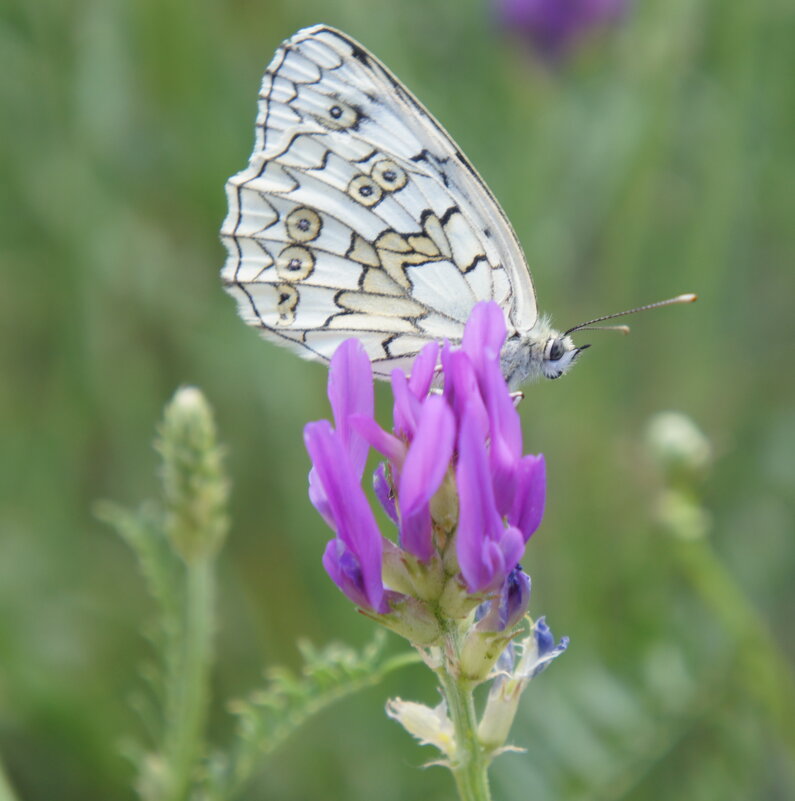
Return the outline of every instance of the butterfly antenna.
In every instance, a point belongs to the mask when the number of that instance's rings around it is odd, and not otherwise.
[[[590,326],[588,325],[583,326],[579,326],[574,330],[591,330],[614,331],[625,335],[630,333],[630,327],[626,325],[605,326],[597,325]]]
[[[575,326],[567,330],[564,334],[564,337],[576,331],[586,329],[592,328],[594,323],[598,323],[610,319],[652,309],[670,305],[693,302],[698,299],[696,294],[689,293],[676,296],[676,297],[624,311],[601,316]],[[601,327],[601,328],[616,329],[624,329],[628,332],[627,326]]]

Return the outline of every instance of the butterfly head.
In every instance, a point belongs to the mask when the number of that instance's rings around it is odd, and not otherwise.
[[[628,334],[629,327],[621,325],[598,325],[598,323],[618,317],[668,305],[692,302],[697,299],[695,294],[684,294],[673,298],[620,312],[601,316],[575,326],[561,333],[551,328],[546,318],[541,317],[531,329],[524,331],[516,331],[508,337],[502,352],[502,370],[511,388],[516,388],[526,380],[542,375],[550,379],[559,378],[569,370],[581,352],[591,345],[576,346],[570,334],[585,330],[610,330]]]
[[[581,352],[590,345],[577,346],[567,332],[563,334],[552,328],[546,318],[540,318],[532,329],[524,331],[517,331],[508,337],[502,352],[502,370],[511,388],[517,388],[526,381],[542,376],[551,379],[556,379],[568,372]]]
[[[542,351],[539,366],[541,374],[546,378],[555,379],[565,374],[571,367],[581,352],[591,346],[589,345],[576,346],[570,336],[550,330]]]

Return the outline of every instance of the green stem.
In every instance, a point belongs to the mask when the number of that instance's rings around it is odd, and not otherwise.
[[[747,679],[746,684],[749,693],[757,698],[776,727],[790,758],[790,765],[795,764],[795,725],[791,711],[795,706],[795,678],[789,665],[768,625],[738,584],[730,575],[721,562],[707,539],[676,542],[675,555],[694,586],[739,646],[742,668]]]
[[[174,662],[180,667],[171,678],[170,687],[172,715],[166,737],[166,756],[171,781],[164,798],[168,801],[183,801],[188,795],[197,761],[202,756],[205,720],[208,696],[207,687],[212,655],[214,588],[213,557],[203,555],[187,563],[186,572],[186,593],[185,630],[181,657]]]
[[[446,702],[450,719],[453,725],[456,748],[456,754],[451,768],[461,801],[490,801],[491,797],[489,788],[487,770],[490,761],[477,736],[478,722],[474,704],[472,683],[455,675],[455,665],[459,664],[460,642],[459,632],[455,629],[446,635],[445,650],[448,655],[443,665],[437,672]]]

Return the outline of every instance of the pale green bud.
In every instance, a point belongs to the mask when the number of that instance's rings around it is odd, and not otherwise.
[[[703,475],[709,467],[712,457],[711,446],[706,437],[688,416],[677,412],[662,412],[653,417],[647,427],[646,437],[650,451],[670,479],[684,479],[690,481]]]
[[[429,602],[434,602],[438,600],[442,592],[445,580],[441,558],[435,555],[425,562],[418,559],[411,553],[400,548],[385,537],[383,541],[382,574],[384,585],[390,589]]]
[[[228,483],[223,470],[221,451],[217,442],[215,426],[210,408],[201,392],[195,387],[180,388],[166,408],[156,447],[162,458],[162,477],[166,516],[166,533],[173,549],[187,562],[212,554],[220,547],[227,533],[228,523],[226,508],[228,497]]]
[[[476,684],[482,682],[490,675],[495,664],[513,638],[511,631],[507,632],[503,631],[499,632],[481,631],[474,628],[467,633],[462,647],[460,661],[460,675],[467,680]]]
[[[462,620],[468,617],[487,597],[485,593],[471,593],[458,575],[448,575],[439,602],[440,611],[445,617],[455,620]]]
[[[390,601],[390,612],[382,615],[372,614],[362,610],[364,614],[400,635],[416,646],[428,646],[436,644],[439,640],[442,634],[438,620],[425,603],[414,598],[406,596],[402,596]]]
[[[447,473],[441,485],[432,498],[430,504],[431,515],[436,525],[437,537],[442,536],[446,541],[438,543],[443,550],[447,550],[448,541],[451,534],[456,528],[458,517],[458,493],[452,468]]]
[[[527,681],[504,677],[498,677],[492,686],[484,712],[478,728],[478,738],[486,750],[490,752],[495,752],[502,748],[507,740],[516,714],[521,696]]]

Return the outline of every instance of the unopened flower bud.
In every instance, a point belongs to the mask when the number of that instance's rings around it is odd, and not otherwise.
[[[438,643],[442,633],[437,619],[424,603],[414,598],[387,592],[390,611],[386,614],[373,616],[376,621],[400,635],[416,646],[429,646]]]
[[[492,686],[478,731],[479,738],[487,750],[495,751],[503,747],[516,713],[521,695],[529,682],[546,668],[548,664],[567,649],[569,641],[566,636],[556,644],[544,617],[536,621],[528,635],[516,648],[521,654],[513,669],[502,676],[497,678]]]
[[[462,677],[476,684],[485,680],[491,673],[494,666],[511,641],[512,633],[480,631],[475,627],[466,635],[461,652],[460,663],[460,673]]]
[[[166,510],[166,532],[172,547],[186,562],[211,554],[222,544],[228,530],[228,522],[225,510],[228,496],[228,484],[223,472],[221,450],[217,443],[215,426],[210,408],[201,392],[197,388],[187,387],[178,390],[173,399],[166,408],[156,446],[162,457],[162,471]]]
[[[677,412],[662,412],[652,418],[647,428],[646,437],[651,453],[670,479],[685,479],[689,482],[700,477],[708,469],[712,457],[710,443],[702,432],[688,416]]]

